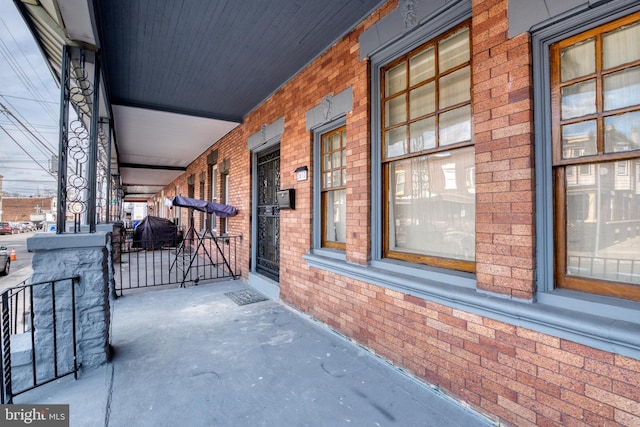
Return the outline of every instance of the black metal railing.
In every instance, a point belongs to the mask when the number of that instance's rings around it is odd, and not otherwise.
[[[238,264],[238,253],[241,236],[212,236],[208,234],[201,236],[186,237],[175,242],[163,242],[147,240],[134,240],[132,233],[124,232],[119,240],[114,239],[114,245],[119,245],[119,261],[116,267],[116,290],[121,295],[126,290],[178,284],[182,287],[189,283],[197,285],[200,281],[220,279],[235,279],[240,275]]]
[[[76,338],[76,286],[79,280],[78,276],[53,281],[30,283],[26,281],[19,285],[5,290],[0,295],[0,312],[1,378],[0,403],[11,404],[15,396],[55,380],[71,374],[77,377],[78,368]]]
[[[636,259],[630,259],[608,258],[577,255],[569,255],[567,261],[569,270],[572,275],[577,275],[615,281],[620,281],[633,284],[640,284],[640,261]]]

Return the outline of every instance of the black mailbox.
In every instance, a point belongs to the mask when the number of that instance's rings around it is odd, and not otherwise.
[[[295,209],[295,189],[285,189],[277,191],[277,202],[278,206],[281,210],[284,209]]]

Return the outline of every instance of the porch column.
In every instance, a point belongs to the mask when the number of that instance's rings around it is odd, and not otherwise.
[[[77,362],[83,370],[99,366],[108,361],[110,356],[109,347],[110,312],[109,285],[109,249],[111,233],[98,231],[90,234],[64,234],[42,233],[27,239],[27,249],[33,253],[31,283],[50,281],[75,276],[80,277],[75,291],[76,305],[76,322]],[[50,290],[34,296],[33,309],[37,343],[36,347],[41,354],[36,354],[36,360],[47,360],[52,358],[52,327],[50,315],[39,314],[51,310]],[[69,305],[70,299],[57,294],[71,291],[60,286],[55,295],[56,311],[70,312],[71,307],[60,307],[60,303]],[[71,340],[58,340],[58,345],[70,345]],[[74,348],[66,348],[58,351],[68,355]],[[39,370],[38,376],[46,377],[50,373]],[[50,347],[47,340],[51,340]]]

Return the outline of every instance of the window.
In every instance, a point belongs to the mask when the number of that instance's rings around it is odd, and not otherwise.
[[[635,166],[640,158],[640,43],[640,12],[558,42],[550,46],[552,118],[555,238],[557,245],[555,252],[555,282],[558,287],[636,300],[640,300],[640,252],[636,248],[640,243],[640,192],[637,185],[639,170]]]
[[[218,173],[218,168],[216,164],[212,164],[210,168],[211,186],[210,192],[211,196],[211,202],[218,203],[218,176],[217,171]],[[211,231],[215,234],[217,229],[217,225],[216,216],[212,214],[211,219]]]
[[[449,31],[381,68],[381,94],[383,209],[384,226],[383,237],[383,256],[441,267],[471,272],[475,271],[475,179],[469,175],[475,174],[475,154],[472,140],[471,117],[471,50],[469,22]]]
[[[321,136],[321,169],[322,173],[321,198],[322,219],[321,224],[321,237],[322,246],[344,250],[346,239],[346,141],[346,127],[342,127]]]

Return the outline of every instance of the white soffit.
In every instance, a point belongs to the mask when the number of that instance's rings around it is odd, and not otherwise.
[[[57,3],[64,22],[64,26],[68,35],[71,40],[84,42],[94,46],[96,45],[92,23],[87,0],[58,0]]]
[[[163,187],[184,173],[184,171],[161,170],[151,169],[125,168],[121,168],[120,171],[123,186],[137,186],[141,187],[158,186]]]
[[[240,124],[238,123],[133,107],[113,105],[114,123],[116,129],[118,150],[120,163],[142,165],[181,167],[186,167],[200,155],[229,132]],[[122,180],[128,182],[135,182],[131,180]]]

